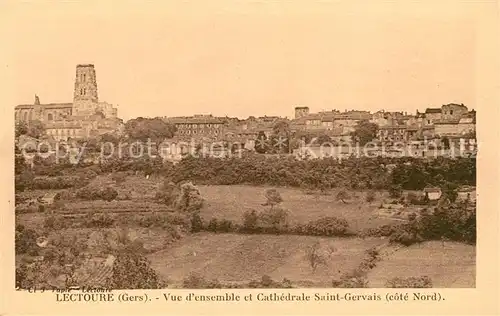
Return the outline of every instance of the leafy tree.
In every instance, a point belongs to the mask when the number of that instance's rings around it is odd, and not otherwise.
[[[373,191],[368,191],[366,195],[366,202],[370,203],[371,201],[372,203],[375,199],[375,192]]]
[[[201,231],[203,228],[203,223],[199,212],[197,211],[198,212],[194,212],[191,217],[191,232],[195,233]]]
[[[28,133],[28,127],[26,122],[24,121],[19,121],[21,122],[16,122],[15,127],[15,136],[16,138],[22,135],[24,135]]]
[[[355,130],[352,134],[353,138],[358,141],[360,145],[364,145],[369,142],[376,138],[376,136],[378,128],[377,124],[369,122],[370,121],[360,121],[356,127],[355,126]]]
[[[258,216],[256,211],[254,210],[250,210],[252,211],[246,211],[243,215],[243,230],[247,232],[253,232],[256,230],[258,222]]]
[[[283,200],[278,190],[274,189],[268,189],[265,194],[266,198],[266,203],[264,203],[264,206],[270,205],[272,209],[275,205],[276,205],[281,203]]]
[[[332,140],[331,137],[325,134],[320,134],[315,140],[315,144],[320,145],[328,144],[332,144]]]
[[[349,194],[344,190],[340,190],[337,194],[336,199],[343,202],[344,203],[348,203],[345,200],[349,198]]]
[[[255,151],[258,153],[263,154],[267,152],[268,152],[269,148],[268,140],[266,134],[262,131],[260,131],[255,142]]]
[[[173,137],[176,131],[175,125],[167,123],[160,118],[146,118],[138,117],[138,118],[129,120],[125,124],[125,132],[131,139],[140,141],[145,142],[149,139],[156,144],[156,149],[158,149],[159,144],[166,139]]]

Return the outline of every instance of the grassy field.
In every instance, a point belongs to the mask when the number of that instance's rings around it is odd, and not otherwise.
[[[358,195],[345,203],[336,200],[336,192],[332,191],[330,195],[313,195],[305,194],[302,190],[293,188],[278,188],[283,200],[282,206],[290,212],[290,223],[303,223],[326,216],[333,216],[345,218],[353,229],[361,229],[397,222],[392,219],[374,216],[374,211],[379,207],[384,197],[381,193],[377,194],[374,201],[370,203],[365,202],[365,192],[349,192],[351,196]],[[199,186],[200,191],[205,200],[201,215],[207,220],[213,217],[229,219],[241,223],[243,213],[248,210],[263,210],[265,201],[265,192],[269,187],[261,187],[232,185],[230,186]]]
[[[408,247],[402,248],[377,264],[375,268],[371,270],[368,276],[370,287],[384,287],[387,279],[396,277],[423,276],[429,276],[433,283],[433,287],[444,288],[468,288],[475,287],[476,253],[475,246],[458,243],[448,242],[443,243],[434,241]]]
[[[172,248],[157,252],[149,256],[153,268],[159,272],[162,277],[174,284],[181,284],[184,277],[193,272],[202,274],[205,278],[228,282],[248,281],[260,279],[263,275],[267,275],[276,280],[289,279],[296,285],[326,287],[331,286],[332,279],[356,268],[365,256],[365,250],[386,243],[380,239],[344,239],[301,236],[253,235],[218,234],[200,233],[185,238],[174,244]],[[307,249],[319,240],[321,246],[320,251],[327,261],[327,265],[321,265],[313,272],[306,255]],[[329,252],[330,245],[336,249],[333,253]]]

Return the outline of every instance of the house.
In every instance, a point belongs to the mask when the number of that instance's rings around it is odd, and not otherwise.
[[[436,187],[429,187],[424,189],[423,191],[426,197],[431,201],[433,201],[437,200],[441,197],[442,193],[441,189]]]
[[[54,202],[60,199],[60,193],[58,192],[48,192],[50,193],[46,193],[40,200],[40,203],[44,204],[49,205],[53,204]]]
[[[462,186],[464,187],[460,187],[457,191],[457,201],[468,201],[475,202],[476,200],[476,191],[475,187],[467,186]]]

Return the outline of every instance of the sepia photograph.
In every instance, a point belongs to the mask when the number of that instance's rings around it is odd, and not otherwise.
[[[284,1],[213,1],[219,5],[186,1],[146,2],[113,12],[111,1],[84,7],[80,2],[20,2],[10,7],[10,16],[22,23],[10,50],[8,69],[14,89],[8,105],[14,138],[13,174],[15,229],[15,291],[79,289],[101,294],[111,290],[166,289],[251,289],[476,288],[477,195],[476,160],[481,137],[476,137],[476,113],[489,110],[477,106],[477,12],[474,1],[378,1],[376,6],[364,1],[312,1],[307,5]],[[93,293],[81,300],[96,300]]]

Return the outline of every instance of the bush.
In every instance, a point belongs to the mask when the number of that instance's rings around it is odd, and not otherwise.
[[[27,229],[22,225],[17,225],[15,231],[15,248],[16,254],[26,254],[34,256],[38,255],[39,250],[36,241],[37,235],[35,231],[31,229]]]
[[[376,228],[369,228],[362,231],[359,235],[362,237],[388,237],[395,232],[397,226],[391,225],[386,225],[383,225]]]
[[[427,276],[422,276],[420,277],[412,277],[400,278],[398,277],[388,280],[385,287],[390,288],[432,288],[432,283],[431,279]]]
[[[258,229],[257,224],[258,226],[258,216],[256,211],[254,210],[249,211],[247,210],[243,215],[243,224],[242,231],[248,233],[252,233],[257,231]]]
[[[201,218],[199,212],[196,212],[192,214],[191,219],[191,232],[196,233],[196,232],[200,232],[203,228],[203,223]]]
[[[63,189],[81,186],[83,186],[87,184],[81,180],[79,176],[56,176],[54,177],[35,177],[32,182],[32,189],[40,189],[44,190],[53,189]]]
[[[46,230],[51,231],[55,231],[60,230],[68,227],[66,220],[61,216],[54,215],[50,215],[46,217],[45,217],[43,226]]]
[[[407,225],[403,225],[399,227],[398,228],[390,237],[390,242],[399,243],[405,246],[409,246],[413,244],[421,242],[424,240],[420,234],[413,228],[411,224]]]
[[[375,199],[375,193],[374,191],[371,191],[367,192],[365,200],[366,200],[366,202],[370,203],[374,201]]]
[[[389,189],[389,197],[394,198],[400,198],[402,194],[402,189],[400,185],[391,185]]]
[[[328,236],[345,236],[351,234],[348,230],[349,226],[348,222],[344,219],[340,219],[336,217],[324,217],[317,220],[309,222],[304,226],[297,226],[297,232],[305,235]]]
[[[223,287],[220,282],[216,279],[212,280],[208,280],[199,274],[195,273],[190,273],[188,277],[184,278],[183,283],[183,288],[190,289],[219,289]]]
[[[112,215],[104,213],[100,213],[96,214],[92,214],[88,216],[84,222],[85,227],[92,228],[96,227],[97,228],[108,228],[113,226],[115,222],[115,218]]]
[[[340,280],[333,280],[332,283],[332,287],[335,288],[367,288],[368,286],[368,282],[365,276],[352,276],[344,275],[346,276],[342,276]]]
[[[207,227],[207,230],[211,232],[217,232],[218,226],[218,222],[216,218],[212,218],[209,223]]]
[[[116,259],[113,265],[113,272],[112,276],[108,281],[106,288],[111,289],[159,289],[164,287],[165,285],[155,271],[150,266],[150,261],[140,254],[132,252],[124,252],[117,255]]]
[[[101,191],[100,194],[101,198],[106,201],[110,201],[114,200],[118,196],[118,192],[114,189],[110,187],[107,187]]]
[[[127,173],[125,172],[114,172],[111,177],[113,181],[117,184],[120,184],[126,181],[127,175]]]
[[[199,210],[203,205],[203,199],[197,187],[190,182],[180,185],[180,192],[175,201],[174,206],[179,209],[185,211],[190,212]]]
[[[289,280],[285,278],[282,282],[278,282],[274,281],[271,277],[267,275],[263,275],[260,280],[256,281],[258,280],[251,281],[248,285],[249,288],[276,288],[274,289],[281,288],[293,288],[292,284],[291,284],[290,280]]]
[[[102,188],[98,188],[86,186],[86,187],[79,189],[76,193],[76,197],[81,199],[88,200],[100,200],[111,201],[117,198],[118,194],[118,193],[115,189],[111,187],[107,187],[103,189]]]
[[[282,208],[278,207],[272,207],[274,208],[267,209],[263,211],[258,214],[258,220],[259,228],[267,232],[284,233],[288,231],[288,225],[289,227],[288,218],[288,211]]]

